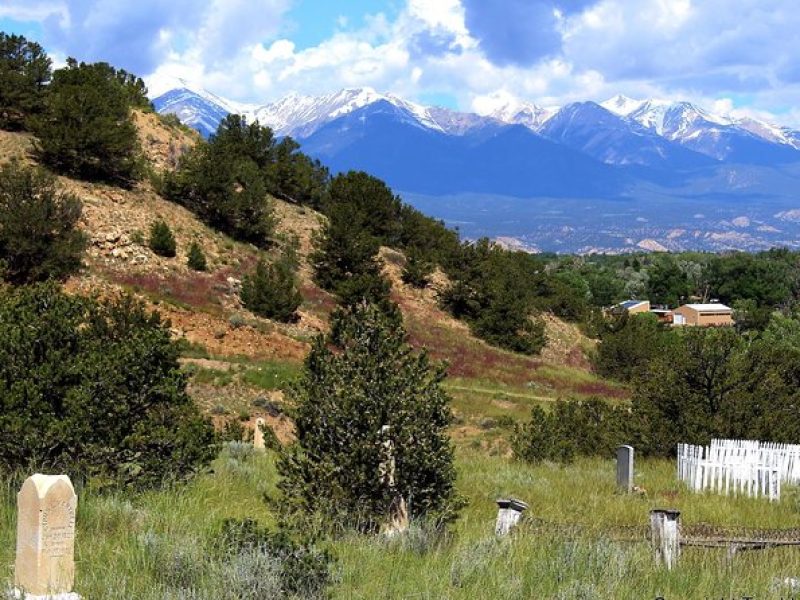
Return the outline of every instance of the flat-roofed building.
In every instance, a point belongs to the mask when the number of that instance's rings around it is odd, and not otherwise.
[[[619,314],[620,313],[626,313],[630,315],[645,313],[649,312],[651,307],[649,301],[629,300],[621,303],[612,308],[612,312]]]
[[[710,303],[706,304],[687,304],[678,308],[673,311],[673,325],[698,326],[704,327],[721,326],[731,326],[734,324],[732,316],[732,309],[724,304],[716,303]]]

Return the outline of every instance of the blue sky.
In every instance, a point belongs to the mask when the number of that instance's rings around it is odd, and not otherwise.
[[[173,0],[0,0],[0,28],[36,38],[59,63],[69,55],[84,60],[104,60],[144,76],[154,93],[167,90],[181,77],[229,99],[260,104],[293,92],[320,94],[346,87],[368,86],[422,102],[482,112],[523,100],[554,106],[577,100],[603,100],[618,93],[638,98],[651,97],[692,100],[714,111],[752,114],[800,128],[800,55],[796,43],[800,17],[794,0]]]
[[[294,42],[298,50],[311,48],[320,44],[331,37],[338,31],[354,31],[366,26],[366,16],[382,13],[389,19],[395,19],[402,9],[403,3],[399,1],[392,2],[381,0],[352,0],[344,2],[332,0],[327,1],[315,0],[297,0],[287,15],[289,26],[287,33],[289,38]]]

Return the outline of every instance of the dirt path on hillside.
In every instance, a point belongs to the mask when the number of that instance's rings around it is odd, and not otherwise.
[[[499,394],[513,398],[547,402],[556,402],[558,398],[531,395],[514,392],[508,392],[495,389],[471,387],[455,385],[445,383],[444,385],[445,389],[458,391],[478,393],[488,395],[497,395]]]

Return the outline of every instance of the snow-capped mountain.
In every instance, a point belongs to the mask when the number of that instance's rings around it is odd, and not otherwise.
[[[624,118],[593,102],[580,102],[567,105],[546,122],[539,132],[545,137],[573,148],[607,164],[618,165],[633,165],[675,169],[688,168],[707,165],[711,162],[707,158],[670,141],[643,126],[634,120]]]
[[[262,105],[244,104],[228,100],[182,80],[176,80],[176,88],[156,98],[154,104],[159,112],[176,114],[181,121],[209,136],[226,114],[236,112],[270,127],[279,135],[288,135],[303,140],[326,124],[369,105],[385,102],[397,108],[397,117],[406,119],[409,125],[460,136],[474,129],[506,124],[522,125],[537,133],[548,130],[553,138],[553,128],[547,126],[556,116],[560,116],[559,122],[574,119],[574,108],[578,103],[564,107],[542,107],[530,102],[508,100],[487,114],[462,113],[438,107],[428,107],[368,88],[347,89],[320,96],[289,95],[275,102]],[[749,153],[768,150],[762,143],[784,148],[770,148],[768,154],[789,156],[785,150],[800,150],[800,132],[750,117],[739,118],[715,114],[688,102],[674,102],[658,99],[639,100],[619,95],[593,106],[604,109],[592,111],[599,129],[608,131],[608,112],[627,123],[630,131],[639,135],[646,131],[718,160],[742,160]],[[593,154],[602,160],[615,164],[648,163],[650,159],[638,159],[628,153],[612,149],[607,152],[597,151]],[[592,127],[591,118],[583,109],[582,126]]]
[[[647,101],[636,100],[623,95],[617,95],[599,104],[604,108],[609,111],[620,116],[626,117],[640,108]]]
[[[326,124],[363,107],[383,101],[395,106],[409,120],[409,124],[439,131],[443,130],[431,113],[431,109],[402,99],[392,94],[381,94],[370,88],[345,89],[335,93],[316,97],[291,94],[276,102],[264,105],[250,112],[246,116],[272,128],[278,135],[288,135],[301,139],[307,137]]]
[[[503,104],[490,113],[484,116],[509,124],[517,124],[525,126],[534,131],[538,132],[545,124],[550,119],[558,112],[559,107],[551,107],[545,108],[529,102],[512,100]]]
[[[559,108],[546,108],[520,101],[508,101],[481,115],[425,106],[367,88],[346,89],[321,96],[290,95],[269,104],[251,105],[232,102],[182,81],[178,87],[153,100],[158,112],[172,113],[207,136],[213,133],[221,119],[233,111],[272,128],[278,136],[290,135],[299,141],[305,151],[326,163],[332,170],[363,169],[377,174],[401,190],[440,194],[468,192],[522,194],[569,192],[575,195],[624,194],[624,190],[652,184],[697,189],[701,180],[704,193],[728,194],[725,181],[747,181],[750,188],[768,189],[782,179],[779,170],[790,164],[800,165],[800,133],[759,120],[715,114],[691,103],[654,99],[638,100],[619,95],[602,103],[578,102]]]
[[[197,130],[206,137],[215,132],[220,121],[230,113],[246,114],[256,108],[251,105],[231,101],[218,96],[200,87],[182,79],[176,79],[174,88],[153,100],[154,107],[159,113],[176,115],[181,122]]]
[[[672,102],[658,99],[636,100],[622,96],[616,96],[602,103],[605,108],[626,119],[637,123],[661,136],[719,160],[742,159],[741,153],[768,149],[759,142],[787,146],[800,151],[797,132],[755,118],[716,114],[688,102]],[[777,154],[792,155],[781,148]],[[768,154],[775,154],[775,149],[771,149]]]

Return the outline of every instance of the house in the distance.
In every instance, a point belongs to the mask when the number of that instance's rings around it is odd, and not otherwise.
[[[732,316],[732,309],[725,305],[718,303],[709,303],[705,304],[686,304],[678,308],[673,311],[673,321],[674,325],[710,327],[715,326],[731,326],[734,324]]]
[[[650,302],[646,300],[645,301],[635,300],[628,300],[618,304],[611,309],[612,314],[623,314],[632,315],[650,312]]]

